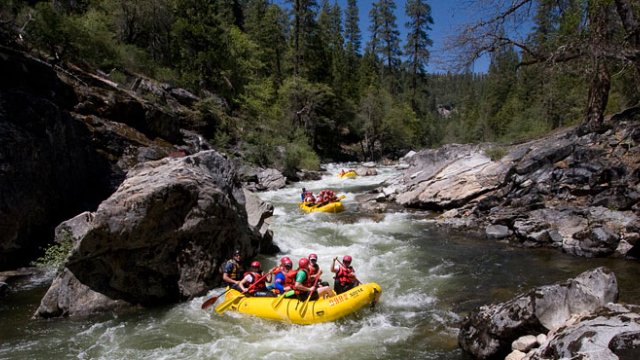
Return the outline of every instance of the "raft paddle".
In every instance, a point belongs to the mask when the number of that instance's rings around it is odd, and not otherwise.
[[[284,298],[289,297],[294,294],[295,294],[295,291],[293,290],[289,290],[278,296],[274,302],[272,303],[272,307],[275,309],[279,306]]]
[[[309,292],[309,294],[307,298],[303,304],[299,312],[301,317],[304,318],[305,315],[307,310],[309,301],[313,293],[314,292]],[[312,287],[314,287],[316,286],[319,279],[317,276]],[[314,290],[317,291],[317,290],[318,289]]]
[[[231,290],[231,287],[230,287],[222,293],[216,296],[214,296],[203,302],[202,306],[201,304],[201,309],[203,309],[203,310],[214,304],[218,299],[220,297],[225,294],[230,290]]]
[[[247,292],[249,291],[262,280],[272,273],[271,269],[270,271],[265,274],[261,277],[255,282],[241,293],[240,294],[240,295],[231,299],[227,300],[219,305],[215,308],[215,311],[219,314],[227,310],[228,307],[237,300],[244,297]]]

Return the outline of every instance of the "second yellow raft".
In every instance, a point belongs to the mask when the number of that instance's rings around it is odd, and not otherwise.
[[[315,204],[303,202],[299,203],[299,207],[306,212],[321,212],[336,213],[344,211],[344,206],[339,200],[334,202],[330,202],[324,205],[318,206]]]
[[[350,178],[354,178],[357,176],[357,172],[354,170],[350,170],[352,171],[348,171],[343,174],[338,174],[336,175],[342,179]]]

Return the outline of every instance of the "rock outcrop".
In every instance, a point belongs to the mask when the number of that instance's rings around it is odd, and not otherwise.
[[[57,230],[57,241],[71,240],[74,245],[63,272],[59,274],[43,299],[35,315],[43,317],[62,316],[79,316],[138,304],[149,306],[179,301],[203,294],[220,281],[219,265],[236,249],[240,249],[246,258],[252,258],[260,247],[273,248],[264,226],[272,208],[253,199],[251,207],[250,226],[245,208],[247,202],[231,161],[214,151],[207,151],[180,158],[167,158],[141,164],[132,169],[120,187],[92,213],[84,213],[60,225]]]
[[[420,151],[402,159],[410,165],[404,172],[376,192],[376,210],[383,201],[397,203],[407,207],[432,210],[441,212],[438,222],[449,226],[487,229],[487,237],[495,239],[509,239],[512,243],[530,247],[555,247],[573,255],[589,257],[615,256],[639,258],[640,249],[640,112],[633,109],[616,116],[609,122],[610,129],[603,133],[593,133],[580,136],[572,130],[566,130],[542,139],[503,148],[490,145],[447,145],[439,149]]]
[[[565,333],[568,324],[572,323],[579,317],[586,321],[608,304],[617,301],[618,291],[616,276],[609,270],[601,267],[581,274],[563,283],[536,288],[507,302],[481,307],[474,311],[463,320],[458,339],[460,347],[478,359],[503,358],[512,350],[512,343],[526,335],[536,336],[541,333],[548,337],[546,346],[551,350],[535,350],[541,354],[554,352],[563,356],[552,356],[548,358],[570,358],[578,354],[580,347],[563,341],[562,338],[576,338],[576,332],[571,335]],[[625,333],[628,329],[635,330],[637,325],[631,328],[620,327],[611,329],[608,336]],[[590,334],[588,338],[596,338],[598,334]],[[637,322],[637,313],[632,320]],[[562,351],[557,346],[564,346]],[[515,348],[519,351],[526,350]],[[568,355],[568,350],[573,354]]]
[[[52,242],[55,225],[83,211],[92,211],[120,185],[129,169],[142,162],[156,160],[169,156],[182,156],[211,148],[202,137],[187,130],[198,127],[191,120],[187,106],[200,99],[186,91],[156,84],[149,80],[130,75],[132,86],[121,86],[104,77],[68,64],[51,65],[28,55],[2,47],[0,53],[0,163],[0,270],[25,266],[36,257]],[[157,103],[146,99],[158,99]]]

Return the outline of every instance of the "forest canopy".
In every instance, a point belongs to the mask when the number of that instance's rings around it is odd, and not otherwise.
[[[431,74],[425,72],[432,53],[431,28],[439,19],[433,18],[428,0],[408,0],[402,3],[408,22],[399,24],[396,18],[397,0],[374,0],[369,16],[368,38],[363,37],[357,1],[347,0],[343,9],[333,0],[288,0],[281,6],[269,0],[67,0],[33,1],[4,0],[0,5],[0,42],[6,46],[18,47],[62,66],[67,62],[109,75],[110,80],[125,85],[130,74],[140,74],[198,94],[202,100],[194,108],[199,119],[209,125],[203,135],[215,144],[261,166],[275,166],[289,170],[318,168],[320,161],[377,160],[401,156],[410,150],[441,145],[445,143],[512,142],[539,136],[555,129],[582,122],[594,131],[604,115],[639,103],[640,41],[640,5],[628,0],[514,0],[503,6],[496,5],[491,16],[469,25],[454,44],[460,51],[460,64],[489,53],[490,61],[488,73],[476,74],[463,67],[461,71]],[[506,24],[513,15],[534,24],[523,38],[512,37]]]

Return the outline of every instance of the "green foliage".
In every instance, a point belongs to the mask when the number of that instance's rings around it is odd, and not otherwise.
[[[504,147],[498,146],[493,146],[485,150],[485,154],[493,161],[498,161],[504,157],[507,153],[507,151]]]
[[[419,140],[420,126],[416,115],[411,108],[409,104],[405,103],[394,103],[385,115],[383,119],[381,130],[381,149],[383,154],[390,154],[396,157],[401,156],[410,150],[416,148]]]
[[[45,254],[32,263],[33,266],[50,269],[60,270],[64,265],[73,248],[73,237],[69,232],[65,232],[59,241],[45,250]]]
[[[295,141],[286,145],[284,160],[284,173],[291,173],[301,169],[314,170],[318,170],[320,167],[320,161],[318,157],[311,147],[304,141],[305,137],[303,136],[294,136]]]
[[[208,97],[195,104],[195,125],[202,134],[207,138],[214,138],[218,142],[228,144],[237,139],[238,134],[232,118],[227,115],[220,107],[219,100],[211,97]]]
[[[71,31],[75,31],[72,35],[73,45],[76,57],[93,64],[98,67],[111,67],[120,65],[118,50],[117,44],[106,20],[102,13],[95,9],[91,9],[79,16],[74,16],[69,18]]]
[[[219,1],[211,0],[101,0],[24,2],[7,0],[0,4],[0,40],[15,39],[21,30],[27,48],[56,61],[70,61],[87,68],[110,72],[112,80],[125,85],[131,73],[141,73],[176,87],[186,87],[204,99],[190,109],[184,126],[198,131],[222,150],[228,149],[261,166],[273,166],[288,170],[318,167],[318,158],[333,160],[376,159],[400,155],[410,149],[447,143],[500,142],[522,141],[580,121],[585,109],[588,86],[583,73],[591,64],[557,61],[518,67],[521,62],[536,63],[534,56],[501,43],[493,47],[489,74],[425,74],[431,43],[429,36],[434,19],[427,1],[412,0],[405,3],[407,41],[401,46],[394,11],[397,1],[379,0],[372,2],[370,39],[363,39],[358,24],[357,0],[347,0],[344,13],[332,0],[288,0],[288,7],[266,0]],[[531,35],[521,44],[544,53],[558,48],[569,40],[589,35],[584,0],[534,2],[537,13]],[[607,111],[614,112],[640,101],[636,68],[615,64]],[[610,35],[618,41],[626,37],[619,29]],[[362,41],[368,45],[361,54]]]

